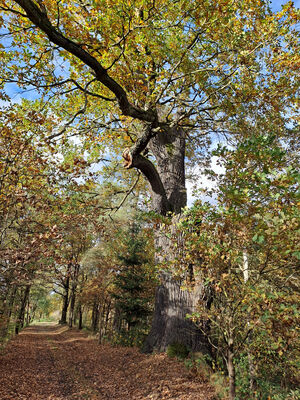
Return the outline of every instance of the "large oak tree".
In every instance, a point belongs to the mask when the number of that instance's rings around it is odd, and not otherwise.
[[[284,138],[288,132],[287,119],[293,119],[296,87],[297,43],[292,27],[298,16],[290,1],[278,15],[272,15],[268,2],[259,0],[237,1],[196,1],[142,0],[124,1],[118,0],[62,1],[4,0],[0,8],[3,12],[2,20],[1,79],[4,94],[6,83],[15,83],[24,88],[35,88],[45,101],[50,101],[59,108],[65,122],[64,129],[54,129],[47,141],[64,140],[69,129],[76,129],[81,135],[110,146],[122,145],[126,169],[134,168],[142,172],[149,184],[153,209],[160,215],[177,214],[186,206],[185,169],[186,156],[194,162],[200,162],[201,157],[212,141],[219,137],[235,139],[247,134],[254,125],[272,120],[276,134]],[[163,349],[172,341],[183,341],[193,348],[198,348],[199,334],[185,318],[195,302],[195,295],[180,290],[180,284],[165,272],[158,289],[153,327],[146,349]],[[167,245],[158,237],[158,244]]]

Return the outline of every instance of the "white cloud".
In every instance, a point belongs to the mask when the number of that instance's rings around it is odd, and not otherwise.
[[[190,207],[196,199],[199,199],[213,203],[216,199],[213,197],[207,196],[199,192],[200,189],[212,189],[216,187],[216,182],[210,179],[200,168],[201,167],[197,167],[192,171],[193,179],[187,179],[186,183],[187,193],[187,203]],[[213,156],[211,160],[210,168],[217,174],[224,174],[225,171],[223,167],[218,164],[219,157]]]

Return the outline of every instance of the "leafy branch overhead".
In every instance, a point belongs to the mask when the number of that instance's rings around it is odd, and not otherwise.
[[[146,353],[182,350],[182,355],[191,353],[187,361],[192,373],[220,381],[224,392],[229,384],[229,398],[289,398],[288,393],[300,382],[296,370],[297,358],[299,314],[295,305],[298,300],[299,274],[299,206],[297,194],[299,187],[298,83],[299,57],[299,11],[290,0],[274,13],[268,0],[227,1],[195,0],[1,0],[0,10],[0,340],[18,331],[38,317],[57,317],[61,325],[89,327],[101,344],[141,345]],[[198,184],[201,178],[208,187],[195,190],[193,207],[187,202],[192,183]],[[168,394],[161,389],[156,396]],[[194,392],[184,397],[195,398]]]
[[[109,113],[114,106],[110,101],[106,104],[105,99],[112,100],[111,93],[115,96],[121,114],[151,124],[151,129],[179,124],[194,132],[196,136],[230,129],[227,123],[229,119],[235,119],[234,113],[242,113],[245,106],[266,109],[266,103],[272,108],[283,108],[285,100],[292,104],[295,86],[291,84],[288,94],[283,91],[282,81],[286,70],[293,75],[291,62],[296,51],[294,39],[287,34],[287,26],[296,22],[297,16],[293,7],[287,5],[282,13],[275,17],[268,10],[268,6],[254,1],[244,6],[233,4],[230,8],[223,5],[214,7],[207,2],[189,2],[181,1],[171,4],[167,1],[153,2],[129,2],[125,4],[112,1],[108,3],[100,1],[89,4],[62,1],[58,2],[50,1],[38,2],[24,0],[20,1],[5,1],[2,7],[7,17],[2,21],[7,28],[7,36],[13,37],[20,56],[25,61],[32,59],[29,66],[19,66],[18,81],[26,86],[33,85],[46,92],[75,90],[87,95],[91,103],[97,100]],[[6,66],[3,81],[16,80],[14,67],[11,72]],[[58,66],[65,59],[62,71]],[[268,68],[274,69],[273,75],[268,73]],[[272,95],[280,88],[280,95]],[[266,93],[261,96],[262,86]],[[92,94],[104,97],[98,99]]]

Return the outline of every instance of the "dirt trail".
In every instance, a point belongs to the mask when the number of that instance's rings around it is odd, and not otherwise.
[[[19,399],[30,400],[151,400],[169,399],[178,400],[208,400],[213,398],[213,391],[206,383],[200,382],[191,377],[182,364],[163,355],[148,356],[140,354],[136,349],[117,347],[106,345],[99,346],[95,340],[88,338],[86,334],[78,331],[55,325],[38,325],[24,329],[19,336],[14,338],[7,346],[0,355],[0,400],[15,400]]]

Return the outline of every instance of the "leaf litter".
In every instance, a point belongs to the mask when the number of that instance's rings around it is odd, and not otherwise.
[[[214,390],[209,384],[196,377],[191,375],[184,365],[175,359],[170,359],[164,354],[149,355],[141,354],[137,348],[115,347],[108,344],[99,345],[95,339],[91,338],[84,332],[56,325],[45,325],[41,324],[24,329],[21,334],[11,340],[0,355],[0,400],[126,400],[214,400]]]

